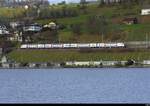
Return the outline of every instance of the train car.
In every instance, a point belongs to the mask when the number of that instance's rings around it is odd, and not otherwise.
[[[125,46],[125,44],[123,43],[117,43],[117,47],[124,48]]]
[[[102,48],[115,48],[124,47],[124,43],[97,43],[97,47]]]
[[[37,44],[37,48],[40,49],[44,49],[45,48],[45,44]]]
[[[117,43],[111,43],[111,48],[116,48],[117,47]]]
[[[112,44],[110,43],[105,43],[105,48],[112,48]]]
[[[105,48],[105,43],[97,43],[96,46],[96,48]]]
[[[89,46],[90,44],[90,48],[97,48],[97,43],[90,43]]]
[[[63,48],[77,48],[78,46],[78,44],[63,44]]]
[[[27,44],[27,48],[30,49],[32,48],[32,45],[31,44]]]
[[[90,48],[90,44],[77,44],[77,47],[80,48]]]
[[[27,49],[27,44],[22,44],[20,48],[23,49]]]
[[[51,44],[45,44],[45,49],[49,49],[53,47],[52,46]]]
[[[30,44],[29,43],[28,48],[32,49],[36,49],[37,48],[37,44]]]
[[[76,43],[68,44],[70,43],[66,44],[23,44],[19,47],[22,49],[50,49],[54,48],[55,49],[59,48],[63,49],[64,48],[69,48],[67,49],[72,48],[124,48],[125,46],[125,44],[123,43]]]
[[[71,47],[70,44],[63,44],[63,48],[70,48]]]
[[[51,44],[52,48],[63,48],[63,44]]]
[[[77,48],[78,46],[78,44],[70,44],[70,47],[73,48]]]

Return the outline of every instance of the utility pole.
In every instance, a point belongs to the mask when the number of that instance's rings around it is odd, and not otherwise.
[[[149,37],[150,33],[148,33],[147,38],[147,45],[149,49]]]
[[[40,16],[40,12],[41,12],[40,8],[38,8],[37,13],[37,18],[41,17]]]
[[[146,43],[145,41],[146,45],[146,48],[148,48],[148,33],[146,33]]]
[[[101,40],[102,38],[102,44],[104,41],[104,37],[103,32],[101,36],[102,36]]]
[[[26,16],[28,19],[29,15],[28,12],[29,6],[27,5],[24,7],[26,12]]]
[[[104,38],[103,33],[99,35],[103,36],[101,38],[101,42],[103,43],[104,42]]]

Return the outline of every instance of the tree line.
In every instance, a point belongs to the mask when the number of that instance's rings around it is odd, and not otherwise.
[[[34,18],[42,19],[57,18],[58,18],[73,17],[78,16],[78,12],[74,9],[72,8],[68,8],[64,6],[65,7],[63,7],[60,9],[46,8],[38,8],[40,9],[34,8],[30,8],[27,12],[28,16]]]

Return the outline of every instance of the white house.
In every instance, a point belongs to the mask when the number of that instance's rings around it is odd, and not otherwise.
[[[66,65],[69,66],[92,66],[90,65],[94,66],[98,66],[103,62],[99,61],[80,61],[76,62],[66,62]]]
[[[56,29],[57,27],[56,23],[52,22],[50,22],[50,23],[43,26],[45,28]]]
[[[150,9],[142,9],[141,11],[141,15],[150,15]]]
[[[150,60],[144,60],[143,63],[143,65],[150,65]]]
[[[119,61],[104,61],[100,60],[102,61],[85,61],[71,62],[66,62],[66,65],[69,66],[100,66],[102,64],[104,66],[113,66],[117,65]],[[126,61],[120,61],[121,66],[122,65],[125,65]]]
[[[20,26],[24,25],[24,22],[16,21],[18,22],[10,22],[10,26],[14,29],[18,27],[22,27]]]
[[[0,26],[0,35],[5,35],[10,34],[6,27],[7,26]]]
[[[8,40],[11,41],[15,41],[22,42],[23,41],[22,32],[16,31],[14,32],[14,36],[8,37]]]
[[[10,63],[9,65],[8,60],[6,56],[3,56],[1,59],[1,64],[3,68],[10,68]]]
[[[41,26],[37,24],[31,24],[29,25],[25,25],[27,26],[23,27],[23,31],[26,32],[30,31],[31,32],[38,32],[42,30],[42,26]]]
[[[1,59],[1,63],[5,63],[9,61],[8,60],[6,56],[3,56]]]

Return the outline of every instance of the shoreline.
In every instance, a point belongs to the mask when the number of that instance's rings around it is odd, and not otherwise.
[[[16,70],[21,69],[21,70],[24,69],[30,70],[31,68],[31,70],[34,69],[38,70],[39,69],[43,69],[47,70],[50,69],[86,69],[86,68],[90,69],[94,68],[97,69],[102,69],[111,68],[122,69],[127,68],[125,69],[129,68],[133,68],[131,69],[138,68],[150,68],[150,66],[134,66],[124,67],[126,66],[121,67],[109,66],[106,67],[106,66],[102,67],[43,67],[45,68],[37,67],[32,67],[34,68],[26,67],[19,67],[15,68],[15,67],[8,68],[4,68],[0,67],[0,70],[11,69],[9,70],[18,69]]]
[[[60,68],[58,69],[65,68],[150,68],[150,60],[139,61],[135,61],[132,59],[130,59],[126,61],[106,61],[102,60],[96,61],[72,61],[56,62],[51,62],[53,61],[49,62],[22,62],[8,61],[6,57],[4,56],[2,59],[1,63],[0,64],[0,69],[53,69]]]

